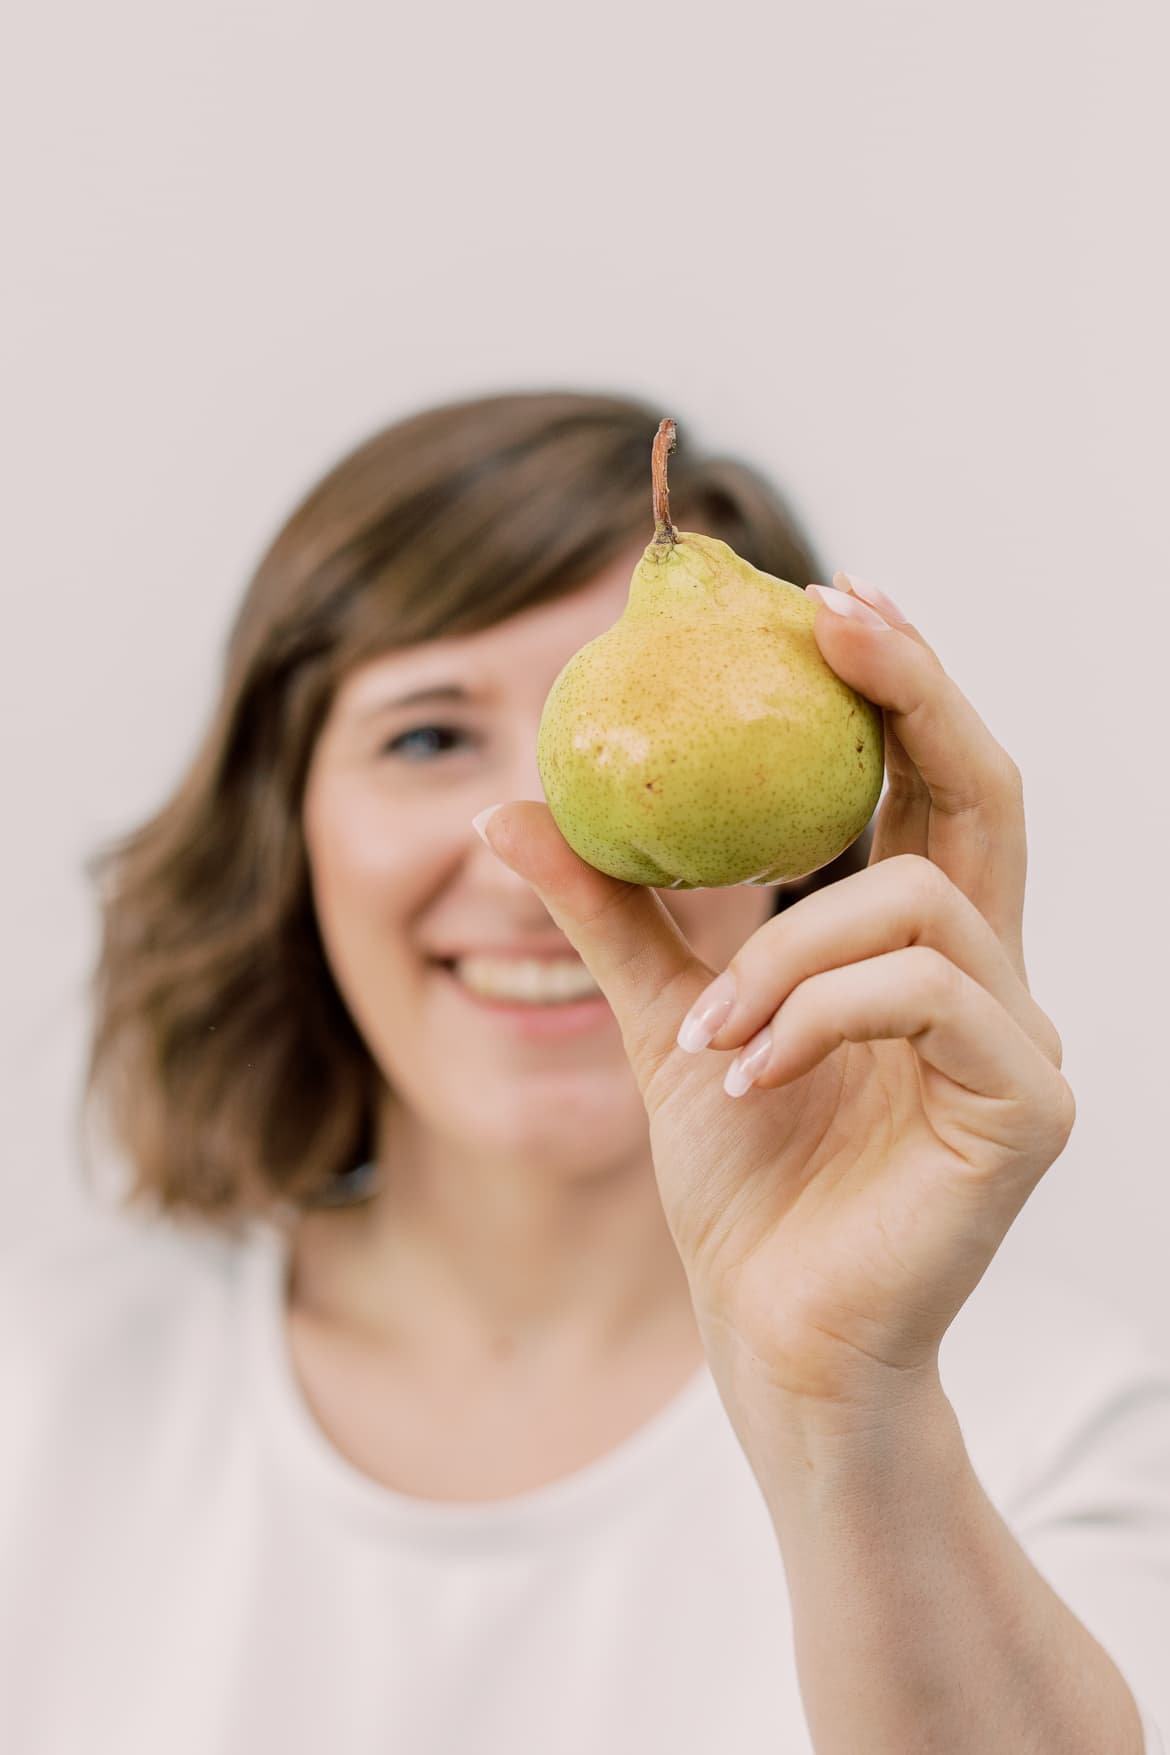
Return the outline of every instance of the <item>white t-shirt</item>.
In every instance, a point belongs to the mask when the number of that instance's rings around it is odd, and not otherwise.
[[[6,1755],[713,1755],[809,1755],[780,1551],[762,1497],[705,1367],[658,1415],[604,1457],[567,1478],[506,1500],[470,1505],[423,1501],[385,1489],[344,1460],[313,1421],[290,1367],[283,1320],[286,1248],[277,1229],[258,1225],[239,1242],[114,1217],[80,1240],[0,1271],[0,1745]],[[983,1485],[1039,1569],[1117,1661],[1148,1720],[1151,1752],[1170,1723],[1170,1370],[1117,1314],[996,1264],[946,1336],[942,1376]]]

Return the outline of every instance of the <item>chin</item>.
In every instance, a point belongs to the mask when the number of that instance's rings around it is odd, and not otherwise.
[[[468,1152],[494,1152],[519,1165],[530,1165],[540,1174],[586,1175],[609,1169],[615,1162],[649,1152],[649,1129],[645,1108],[627,1065],[620,1083],[612,1077],[578,1075],[577,1080],[548,1080],[539,1096],[530,1090],[513,1105],[503,1100],[499,1091],[467,1118]]]

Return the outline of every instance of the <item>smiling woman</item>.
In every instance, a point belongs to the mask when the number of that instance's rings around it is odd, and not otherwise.
[[[840,573],[829,590],[781,497],[747,465],[680,447],[672,479],[675,519],[810,592],[800,610],[829,668],[883,711],[889,788],[866,837],[802,885],[668,891],[617,882],[574,855],[544,802],[535,752],[543,702],[567,659],[617,620],[652,523],[646,464],[661,412],[622,397],[561,393],[493,396],[418,413],[361,445],[307,494],[260,562],[237,617],[205,740],[152,819],[94,859],[103,913],[88,1098],[129,1172],[111,1230],[0,1272],[0,1748],[26,1755],[383,1755],[650,1755],[903,1755],[907,1752],[1139,1755],[1143,1709],[1170,1722],[1170,1372],[1141,1336],[1105,1306],[990,1260],[1073,1123],[1057,1030],[1028,989],[1021,942],[1026,844],[1020,776],[921,634],[885,593]]]
[[[323,951],[300,815],[314,746],[343,687],[347,747],[382,756],[376,789],[400,841],[412,833],[405,801],[461,787],[471,814],[492,798],[486,710],[450,672],[452,644],[570,596],[605,575],[601,624],[591,604],[570,629],[579,645],[619,615],[632,566],[652,526],[647,467],[658,412],[621,396],[553,393],[494,396],[425,411],[376,435],[340,462],[299,504],[257,567],[229,640],[221,694],[200,751],[170,800],[151,820],[92,861],[105,912],[89,1081],[92,1119],[103,1123],[131,1169],[134,1200],[232,1221],[284,1201],[300,1205],[330,1198],[373,1153],[379,1072]],[[818,573],[807,542],[780,494],[745,463],[694,453],[684,441],[674,462],[673,491],[679,520],[723,538],[760,568],[804,586]],[[501,645],[493,713],[523,687],[530,709],[551,683],[539,635],[531,653],[516,650],[511,627]],[[864,861],[864,845],[814,879],[827,882]],[[513,730],[535,743],[535,722]],[[776,893],[777,906],[811,886]]]

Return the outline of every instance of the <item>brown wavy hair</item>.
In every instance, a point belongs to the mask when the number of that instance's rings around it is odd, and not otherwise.
[[[82,1108],[83,1126],[98,1118],[129,1171],[123,1202],[226,1227],[279,1206],[301,1208],[329,1201],[346,1175],[370,1157],[378,1071],[335,986],[316,925],[301,827],[302,794],[313,745],[342,677],[368,657],[442,636],[475,632],[582,585],[630,546],[652,535],[649,462],[660,411],[618,394],[504,393],[430,408],[385,428],[346,456],[302,499],[257,565],[228,638],[218,698],[203,740],[170,799],[142,825],[91,855],[86,868],[99,894],[102,940],[92,980],[93,1026]],[[759,569],[801,585],[824,575],[778,490],[742,461],[698,453],[683,427],[670,470],[675,523],[721,537]],[[812,888],[864,863],[864,848],[856,847],[807,882]]]

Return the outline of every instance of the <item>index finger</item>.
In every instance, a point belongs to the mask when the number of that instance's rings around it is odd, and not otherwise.
[[[1027,853],[1020,772],[916,628],[890,613],[858,615],[867,606],[847,593],[809,587],[817,602],[839,611],[847,598],[852,613],[818,614],[814,631],[821,653],[841,678],[883,709],[886,721],[888,790],[878,813],[873,860],[913,852],[937,864],[994,928],[1023,978],[1022,928]]]

